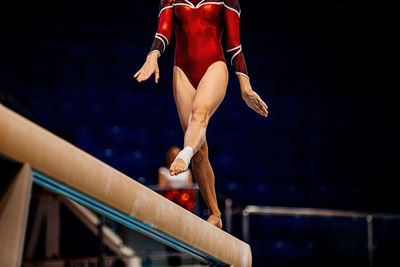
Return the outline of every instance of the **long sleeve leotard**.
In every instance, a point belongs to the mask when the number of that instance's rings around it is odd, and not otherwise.
[[[221,37],[225,27],[225,36],[227,53],[230,59],[230,63],[238,75],[248,76],[246,65],[240,41],[240,32],[239,28],[241,11],[238,0],[161,0],[158,21],[158,28],[150,52],[157,50],[160,56],[165,50],[171,40],[172,28],[175,30],[176,42],[174,64],[182,69],[194,87],[196,88],[207,69],[211,64],[217,61],[225,61],[223,50],[221,44]]]

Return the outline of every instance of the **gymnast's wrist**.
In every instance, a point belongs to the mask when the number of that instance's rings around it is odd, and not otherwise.
[[[157,61],[161,54],[157,49],[155,49],[151,51],[147,54],[147,59],[154,60],[156,60]]]
[[[242,87],[241,88],[241,96],[243,97],[248,95],[253,91],[251,86],[249,85],[250,86]]]
[[[247,93],[251,91],[252,91],[252,89],[249,79],[248,79],[242,75],[238,75],[238,78],[240,86],[241,92],[242,94]]]

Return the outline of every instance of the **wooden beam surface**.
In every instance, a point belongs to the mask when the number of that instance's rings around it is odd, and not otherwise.
[[[249,245],[227,233],[211,225],[200,218],[118,171],[85,152],[5,107],[0,104],[0,153],[17,161],[30,164],[32,168],[113,208],[138,220],[143,222],[176,239],[229,265],[238,266],[251,266],[252,259]]]

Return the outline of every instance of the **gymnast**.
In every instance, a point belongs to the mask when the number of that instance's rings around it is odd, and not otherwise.
[[[210,216],[207,221],[218,228],[222,228],[221,212],[218,207],[216,198],[214,173],[208,158],[208,148],[206,138],[206,130],[209,120],[225,97],[229,77],[221,42],[222,33],[225,27],[226,48],[228,56],[238,78],[242,97],[248,106],[261,115],[267,118],[268,112],[268,107],[251,86],[241,45],[239,27],[241,11],[238,0],[161,0],[158,18],[158,28],[152,46],[144,64],[134,76],[139,83],[147,80],[153,73],[155,77],[155,82],[158,83],[160,77],[158,63],[158,59],[165,50],[171,40],[172,28],[174,28],[176,40],[173,74],[173,93],[179,117],[184,133],[184,148],[177,156],[170,167],[170,174],[175,175],[186,171],[192,159],[192,170],[203,197],[210,211]]]

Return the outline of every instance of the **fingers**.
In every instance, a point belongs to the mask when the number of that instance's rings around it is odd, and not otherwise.
[[[262,102],[260,103],[266,108],[264,109],[268,109],[268,107],[266,103],[260,98],[258,99]]]
[[[142,70],[144,71],[141,71],[137,78],[137,81],[140,82],[146,81],[151,75],[153,73],[149,73],[148,71]]]
[[[265,111],[258,106],[257,107],[256,109],[253,109],[259,114],[262,116],[266,117],[266,115]]]
[[[160,75],[159,74],[159,70],[158,67],[155,73],[155,83],[158,83]]]
[[[268,113],[267,106],[262,100],[260,97],[258,97],[257,102],[258,107],[261,109],[263,114],[260,114],[266,117],[268,116]]]
[[[138,82],[142,82],[145,81],[150,78],[153,73],[155,74],[155,82],[158,83],[159,79],[159,70],[158,65],[154,71],[153,70],[149,70],[149,67],[143,66],[138,72],[133,75],[133,76]]]
[[[150,77],[152,73],[146,72],[144,72],[142,78],[141,82],[142,81],[145,81],[146,80]]]
[[[256,103],[259,110],[260,110],[259,114],[260,112],[260,115],[265,116],[267,115],[267,111],[263,105],[259,102]]]
[[[136,74],[135,73],[133,77],[136,78],[137,78],[137,76],[141,73],[142,69],[142,67]]]
[[[253,105],[257,107],[258,108],[253,108],[256,112],[265,117],[269,116],[268,115],[268,107],[265,103],[256,92],[253,91],[253,100],[252,98]]]
[[[247,103],[250,108],[251,108],[256,112],[262,116],[265,116],[265,112],[264,111],[261,107],[261,106],[257,104],[257,100],[256,102],[251,101],[253,102]]]

